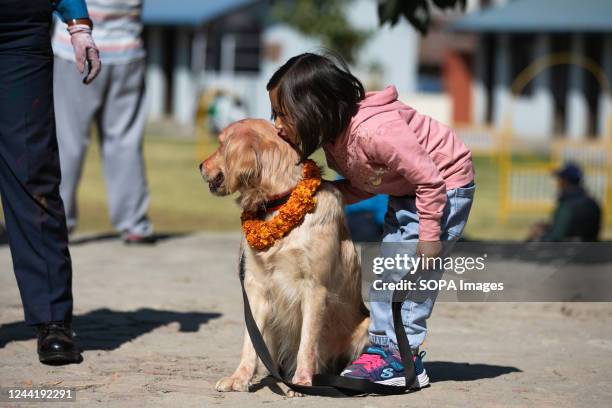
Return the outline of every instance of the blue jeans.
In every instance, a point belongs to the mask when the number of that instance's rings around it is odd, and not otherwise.
[[[384,228],[383,243],[404,242],[412,242],[416,244],[403,247],[413,252],[409,256],[416,256],[416,245],[418,241],[419,221],[414,197],[390,197]],[[475,184],[472,182],[462,187],[453,189],[447,191],[447,201],[441,221],[441,239],[444,245],[444,252],[441,256],[448,256],[450,250],[462,234],[468,218],[474,197]],[[419,301],[406,300],[402,305],[402,318],[404,326],[411,348],[415,351],[423,342],[427,332],[426,321],[431,314],[438,292],[437,290],[419,291]],[[397,343],[393,323],[391,304],[390,298],[389,301],[374,301],[370,302],[371,320],[369,330],[371,343],[386,346],[393,350],[397,350]],[[441,279],[444,270],[431,270],[426,272],[428,279]]]

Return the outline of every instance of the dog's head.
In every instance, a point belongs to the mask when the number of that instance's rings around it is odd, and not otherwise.
[[[246,119],[234,123],[223,130],[219,136],[220,145],[214,153],[200,164],[200,170],[203,177],[208,183],[210,191],[215,195],[223,196],[238,192],[242,193],[239,202],[243,208],[249,210],[265,201],[266,196],[285,180],[289,183],[293,182],[291,169],[296,167],[299,157],[292,147],[279,137],[276,130],[272,124],[266,120],[252,119]]]

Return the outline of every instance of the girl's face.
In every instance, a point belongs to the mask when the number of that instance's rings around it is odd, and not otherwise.
[[[274,125],[279,136],[294,147],[298,145],[299,139],[292,120],[287,113],[282,110],[281,105],[278,99],[278,95],[277,88],[273,88],[269,93],[269,97],[271,104],[274,120]]]

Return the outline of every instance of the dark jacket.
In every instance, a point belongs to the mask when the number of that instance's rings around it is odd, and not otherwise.
[[[597,202],[588,195],[582,187],[568,187],[563,190],[559,197],[552,221],[551,225],[541,239],[543,241],[581,241],[590,242],[597,241],[599,235],[601,220],[601,210]]]

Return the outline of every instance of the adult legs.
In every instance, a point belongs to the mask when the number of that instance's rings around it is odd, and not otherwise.
[[[52,83],[53,63],[49,38],[50,2],[38,0],[4,5],[0,16],[0,189],[14,269],[24,308],[26,323],[33,325],[55,321],[69,322],[72,316],[71,265],[63,203],[59,193],[60,175],[59,158],[55,130]]]
[[[90,142],[91,126],[94,117],[100,108],[105,90],[107,74],[104,69],[94,83],[87,85],[83,84],[81,75],[77,71],[75,63],[62,58],[56,57],[54,63],[54,97],[57,135],[61,162],[62,181],[60,185],[60,193],[65,205],[68,229],[73,230],[77,226],[78,216],[77,193],[85,156]]]
[[[151,236],[153,228],[147,216],[149,200],[143,153],[143,137],[145,117],[146,116],[144,80],[145,60],[139,60],[125,64],[116,64],[106,68],[111,70],[108,89],[99,120],[99,127],[101,135],[104,170],[107,186],[111,220],[115,228],[125,234],[134,234],[140,236]]]

